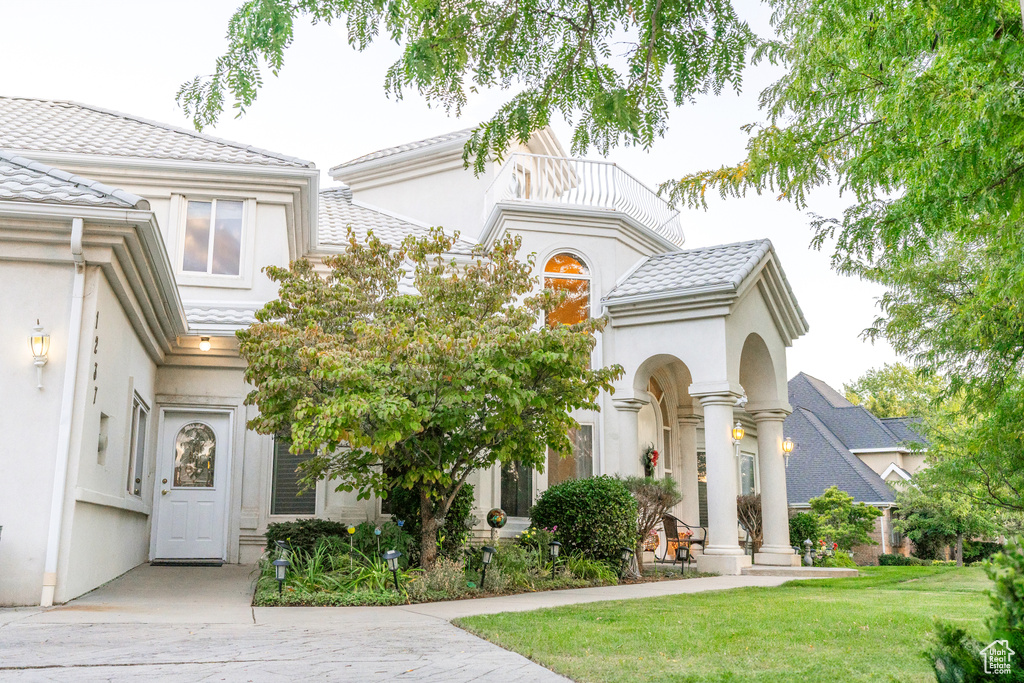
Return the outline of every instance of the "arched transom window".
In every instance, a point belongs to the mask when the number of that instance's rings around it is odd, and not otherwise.
[[[589,317],[589,310],[591,282],[589,269],[579,257],[571,253],[563,252],[552,256],[545,265],[544,278],[544,286],[558,293],[565,292],[568,297],[546,315],[547,325],[564,324],[575,324],[581,322]]]

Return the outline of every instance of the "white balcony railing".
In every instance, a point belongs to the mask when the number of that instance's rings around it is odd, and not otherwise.
[[[649,188],[614,163],[570,158],[514,153],[506,161],[487,191],[484,209],[488,214],[496,203],[524,201],[605,209],[623,213],[677,245],[683,245],[684,237],[678,212]]]

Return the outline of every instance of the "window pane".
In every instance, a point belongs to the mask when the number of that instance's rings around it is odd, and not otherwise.
[[[128,458],[128,476],[126,486],[128,493],[135,493],[136,487],[134,483],[136,466],[134,456],[137,449],[138,439],[138,426],[140,406],[138,400],[133,400],[131,420],[131,427]]]
[[[532,503],[532,469],[524,466],[518,463],[506,463],[502,464],[501,481],[501,507],[509,516],[518,517],[527,517]]]
[[[569,253],[560,253],[550,258],[544,269],[546,273],[560,273],[565,274],[588,275],[590,271],[579,258]]]
[[[567,298],[553,310],[547,313],[546,321],[549,326],[557,324],[574,324],[582,322],[589,317],[589,302],[590,284],[589,280],[555,278],[545,278],[545,287],[556,292],[568,292]]]
[[[210,223],[212,208],[212,202],[205,202],[189,201],[187,207],[183,263],[182,270],[192,272],[207,272],[207,266],[210,232]]]
[[[747,454],[742,454],[740,461],[741,495],[749,495],[755,493],[754,478],[754,456]]]
[[[215,476],[215,435],[210,427],[201,423],[190,423],[181,428],[175,440],[175,456],[173,486],[180,487],[213,488]]]
[[[144,457],[146,445],[146,435],[148,415],[146,411],[140,405],[138,411],[138,418],[136,434],[136,440],[134,444],[134,453],[133,476],[131,483],[130,491],[135,495],[141,495],[142,491],[142,478],[144,475]]]
[[[593,425],[582,425],[577,429],[570,430],[568,436],[573,445],[573,452],[564,458],[560,453],[549,449],[548,454],[548,487],[573,479],[590,478],[593,473]]]
[[[290,443],[285,439],[277,438],[275,442],[271,512],[276,515],[313,515],[316,511],[316,497],[314,491],[308,490],[298,496],[301,487],[299,480],[301,476],[297,469],[300,464],[311,456],[310,452],[296,455],[289,452]]]
[[[216,274],[239,275],[241,241],[243,201],[218,201],[216,207],[212,272]]]

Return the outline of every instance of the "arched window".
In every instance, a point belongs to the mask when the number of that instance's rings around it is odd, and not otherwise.
[[[547,325],[564,324],[575,324],[581,322],[589,317],[589,308],[591,284],[589,269],[579,257],[567,252],[562,252],[551,257],[546,264],[544,274],[544,287],[559,292],[566,292],[569,296],[546,315]]]
[[[174,487],[213,488],[214,484],[216,445],[216,438],[212,429],[203,423],[195,422],[183,426],[175,438]]]

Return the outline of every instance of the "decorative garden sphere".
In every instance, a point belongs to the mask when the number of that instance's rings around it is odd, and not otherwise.
[[[507,515],[502,509],[494,508],[487,513],[486,520],[488,524],[491,528],[498,529],[504,527],[508,519]]]

